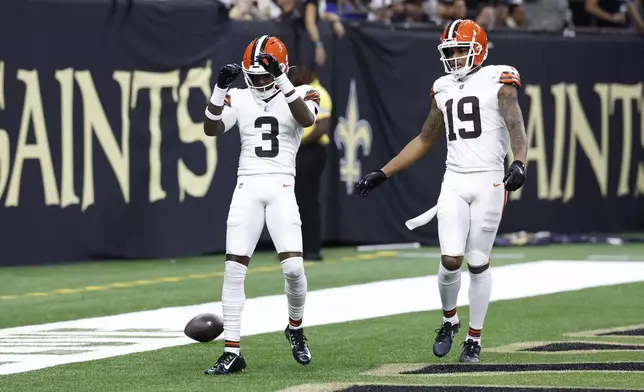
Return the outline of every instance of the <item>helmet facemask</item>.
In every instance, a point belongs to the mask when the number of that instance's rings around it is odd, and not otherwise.
[[[481,44],[475,41],[469,42],[459,42],[454,39],[447,39],[438,45],[438,49],[441,54],[441,60],[444,66],[445,72],[453,75],[459,79],[465,76],[480,64],[475,64],[476,57],[480,55],[483,49]],[[450,52],[450,48],[468,48],[467,55],[452,56]],[[461,67],[459,60],[465,59],[465,65]]]
[[[263,100],[270,98],[275,95],[278,91],[274,78],[259,65],[254,65],[247,69],[243,68],[243,63],[242,67],[244,74],[244,78],[248,87],[251,91],[258,99]],[[258,85],[258,79],[267,74],[271,81],[268,84]]]

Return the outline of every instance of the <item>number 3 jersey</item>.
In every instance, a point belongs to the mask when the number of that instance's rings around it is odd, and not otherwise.
[[[249,89],[234,89],[229,90],[225,100],[225,106],[222,114],[226,132],[237,124],[240,132],[241,148],[238,171],[238,176],[275,174],[283,174],[295,176],[296,155],[300,145],[303,129],[294,118],[283,94],[279,93],[269,101],[265,102],[256,98]],[[315,117],[319,111],[319,95],[313,87],[306,85],[296,87],[296,91],[302,98]]]
[[[462,173],[486,171],[504,171],[504,162],[509,146],[509,134],[499,108],[498,95],[499,90],[505,83],[520,88],[521,84],[520,76],[515,68],[508,66],[491,65],[483,67],[478,71],[469,75],[460,81],[450,75],[443,76],[435,81],[432,90],[432,94],[443,114],[447,140],[447,153],[446,166],[447,170]]]

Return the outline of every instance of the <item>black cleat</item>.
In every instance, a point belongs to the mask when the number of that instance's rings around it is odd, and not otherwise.
[[[449,322],[444,322],[441,327],[442,328],[436,330],[437,334],[433,347],[433,352],[435,356],[439,357],[443,357],[450,352],[454,337],[459,330],[460,326],[460,323],[453,325]]]
[[[460,357],[459,362],[466,363],[480,363],[479,356],[481,349],[479,343],[471,339],[469,339],[463,343],[463,348]]]
[[[303,365],[310,363],[312,357],[306,342],[307,340],[303,333],[303,329],[291,329],[288,325],[285,331],[285,335],[291,346],[294,359],[299,363]]]
[[[217,375],[230,374],[241,371],[247,367],[246,362],[243,356],[234,354],[230,352],[224,352],[213,366],[205,371],[205,374],[210,375]]]

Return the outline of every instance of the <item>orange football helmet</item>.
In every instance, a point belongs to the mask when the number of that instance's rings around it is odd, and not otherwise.
[[[457,19],[450,23],[445,29],[441,37],[441,43],[437,46],[446,72],[460,78],[465,76],[474,69],[482,64],[486,58],[488,53],[488,43],[487,34],[481,26],[472,20],[465,20]],[[451,52],[450,48],[469,48],[466,56],[453,56]],[[458,60],[465,58],[465,65],[461,66]]]
[[[283,73],[287,73],[289,69],[288,58],[288,52],[285,44],[279,38],[268,35],[264,35],[254,39],[247,47],[243,55],[242,68],[245,80],[247,85],[258,99],[267,99],[273,96],[278,90],[273,77],[256,61],[257,57],[260,53],[268,53],[274,56],[277,60]]]

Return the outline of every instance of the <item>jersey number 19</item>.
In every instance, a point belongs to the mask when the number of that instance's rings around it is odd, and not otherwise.
[[[466,96],[457,101],[456,108],[457,116],[461,123],[472,122],[472,130],[469,131],[465,128],[459,128],[458,133],[461,139],[472,139],[477,138],[481,135],[482,131],[479,100],[476,96]],[[445,104],[446,106],[448,122],[448,140],[453,141],[458,139],[454,130],[453,109],[454,99],[449,99]],[[465,104],[471,104],[471,112],[465,112]]]

